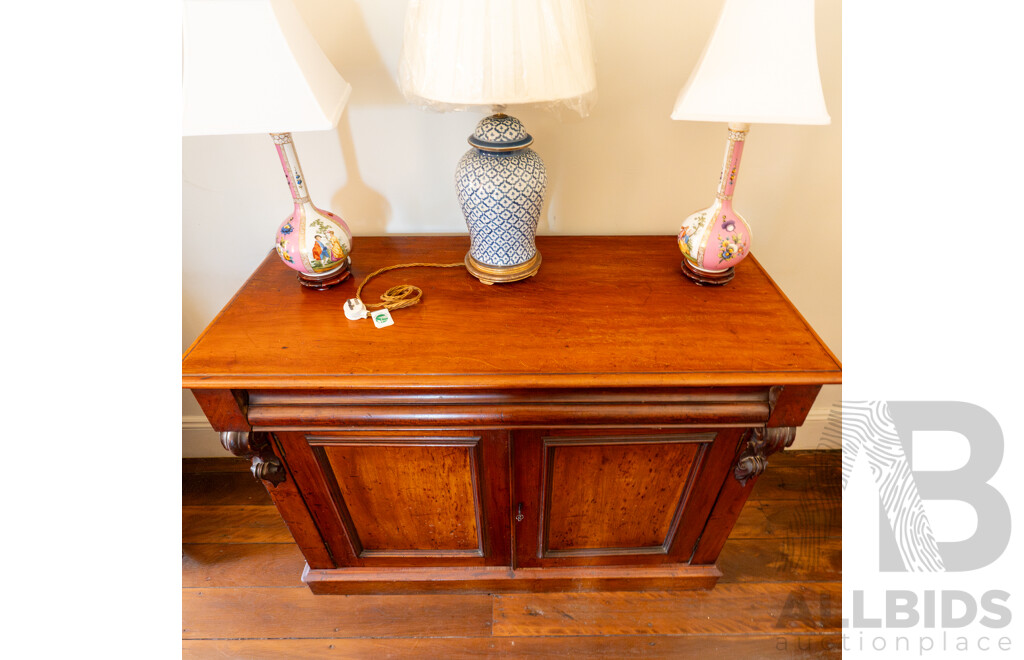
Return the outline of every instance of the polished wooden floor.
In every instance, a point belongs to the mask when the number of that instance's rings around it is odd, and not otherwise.
[[[705,592],[610,592],[579,594],[315,596],[299,581],[304,561],[263,487],[252,478],[244,461],[233,459],[183,459],[182,556],[182,638],[184,658],[476,658],[497,656],[606,658],[839,657],[841,646],[841,453],[831,452],[785,452],[771,458],[718,561],[724,576],[713,590]]]

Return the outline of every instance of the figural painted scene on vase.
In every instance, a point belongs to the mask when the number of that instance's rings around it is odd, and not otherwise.
[[[297,271],[300,283],[311,288],[326,288],[342,281],[349,276],[352,236],[347,224],[337,215],[316,207],[310,199],[290,133],[272,134],[294,202],[293,212],[279,227],[276,239],[276,251],[286,265]]]

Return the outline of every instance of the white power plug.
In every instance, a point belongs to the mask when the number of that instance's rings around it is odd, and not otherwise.
[[[344,315],[350,320],[357,320],[364,319],[367,315],[367,309],[361,300],[357,298],[353,298],[347,300],[344,306]]]

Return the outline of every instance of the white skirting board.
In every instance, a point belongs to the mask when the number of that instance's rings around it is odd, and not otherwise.
[[[220,443],[219,434],[214,431],[204,416],[189,415],[182,417],[182,458],[221,458],[233,456],[225,450]]]
[[[795,450],[836,450],[841,449],[841,427],[830,428],[828,434],[825,430],[829,428],[829,417],[832,406],[826,407],[812,407],[803,425],[798,428],[796,438],[790,449]]]
[[[182,416],[182,458],[230,457],[229,453],[224,450],[220,443],[219,436],[211,427],[204,416]],[[840,443],[836,438],[837,434],[825,434],[831,407],[812,407],[803,425],[798,430],[797,435],[791,450],[800,450],[841,449]]]

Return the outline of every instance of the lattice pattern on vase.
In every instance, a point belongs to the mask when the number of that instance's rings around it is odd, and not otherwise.
[[[527,139],[529,136],[520,120],[508,115],[492,115],[481,120],[477,125],[474,131],[473,137],[478,140],[497,144],[504,143],[514,143]]]
[[[495,266],[514,266],[527,262],[536,255],[535,236],[546,187],[546,169],[541,158],[531,149],[525,148],[513,152],[493,153],[471,148],[460,160],[456,172],[456,182],[459,201],[467,221],[471,239],[470,255],[480,263]]]

